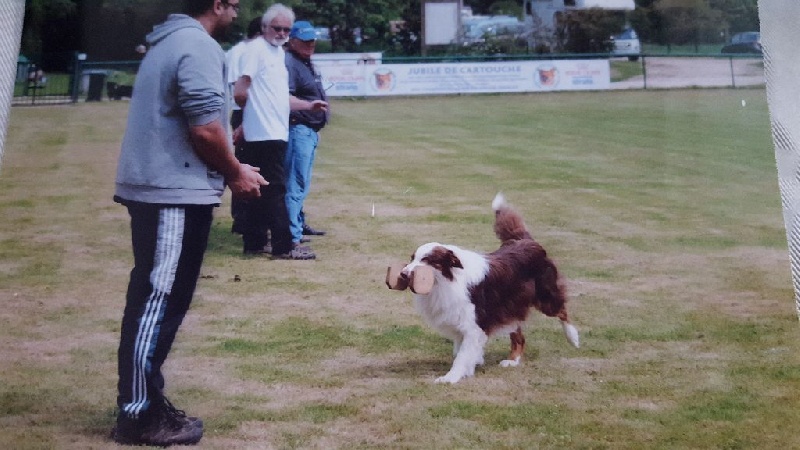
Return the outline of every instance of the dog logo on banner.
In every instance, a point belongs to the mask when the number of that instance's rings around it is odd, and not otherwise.
[[[553,88],[557,86],[559,82],[559,73],[557,67],[550,65],[543,65],[536,68],[534,75],[536,85],[542,88]]]
[[[371,81],[372,86],[374,90],[379,91],[391,91],[394,89],[396,82],[396,78],[394,73],[389,69],[385,68],[381,68],[374,71]]]

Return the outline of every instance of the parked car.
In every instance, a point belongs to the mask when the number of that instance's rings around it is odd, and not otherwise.
[[[615,56],[627,56],[630,61],[638,61],[641,51],[641,45],[637,34],[635,30],[631,28],[627,28],[620,33],[611,37],[613,45],[611,54]]]
[[[318,27],[314,29],[317,37],[317,40],[325,41],[329,41],[330,39],[330,32],[328,27]]]
[[[760,32],[742,32],[740,33],[734,34],[729,43],[721,49],[721,53],[737,54],[752,53],[762,54],[762,48],[760,40]]]
[[[486,38],[499,39],[515,39],[522,35],[525,31],[525,27],[524,22],[513,16],[479,16],[463,20],[463,41],[464,45],[478,44],[485,42]]]

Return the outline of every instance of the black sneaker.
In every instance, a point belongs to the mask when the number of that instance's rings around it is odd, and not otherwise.
[[[164,447],[172,445],[195,445],[201,440],[203,433],[202,422],[197,426],[197,422],[190,421],[185,415],[181,416],[175,416],[166,411],[161,411],[148,427],[146,427],[141,436],[142,443],[146,445],[160,446]]]
[[[166,447],[172,445],[195,445],[201,440],[203,433],[203,424],[201,419],[187,416],[185,412],[174,407],[165,397],[161,405],[153,405],[151,413],[139,419],[132,419],[122,415],[118,418],[117,423],[111,433],[111,438],[119,444],[128,445],[146,445]]]
[[[302,234],[304,235],[319,236],[323,236],[327,233],[325,231],[319,230],[314,229],[309,226],[304,224],[302,230]]]
[[[122,445],[142,445],[142,434],[145,427],[144,420],[142,419],[132,419],[120,415],[117,419],[116,424],[112,430],[110,437],[115,442]]]
[[[162,412],[170,416],[174,419],[201,429],[203,428],[203,422],[200,418],[192,416],[187,416],[185,411],[175,408],[171,402],[164,396],[163,399]]]

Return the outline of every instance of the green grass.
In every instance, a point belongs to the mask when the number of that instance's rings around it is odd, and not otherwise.
[[[643,75],[642,65],[642,61],[614,60],[610,61],[611,78],[611,82],[617,82],[626,80],[635,76]]]
[[[36,89],[36,95],[69,95],[71,90],[71,75],[67,73],[47,73],[46,75],[47,81],[43,85]],[[33,95],[33,90],[29,89],[29,85],[27,81],[22,82],[15,82],[14,89],[14,97]]]
[[[311,225],[330,232],[311,243],[319,259],[309,263],[241,257],[241,239],[230,233],[229,195],[217,212],[195,300],[166,365],[167,394],[180,407],[205,419],[204,448],[421,448],[732,449],[800,447],[800,438],[786,431],[800,419],[800,346],[765,93],[763,89],[676,90],[333,100],[333,121],[323,132],[306,211]],[[111,200],[119,145],[126,121],[126,101],[12,109],[0,181],[0,297],[5,307],[0,314],[0,441],[8,448],[109,448],[107,433],[114,420],[118,328],[131,261],[127,212]],[[406,260],[419,244],[436,240],[488,252],[496,248],[489,203],[499,190],[523,213],[530,229],[557,262],[569,288],[571,317],[581,332],[581,349],[570,348],[556,322],[534,313],[529,321],[524,365],[509,370],[497,366],[508,350],[507,339],[490,340],[476,376],[451,387],[431,383],[450,368],[452,345],[425,326],[414,311],[409,293],[388,290],[383,281],[388,264]]]

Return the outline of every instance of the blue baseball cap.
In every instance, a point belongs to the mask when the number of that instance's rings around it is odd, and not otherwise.
[[[297,21],[293,25],[289,35],[290,38],[295,38],[304,41],[309,41],[317,39],[316,31],[311,23],[307,21]]]

